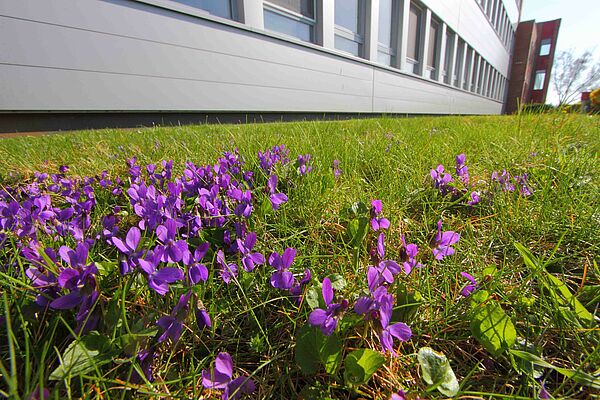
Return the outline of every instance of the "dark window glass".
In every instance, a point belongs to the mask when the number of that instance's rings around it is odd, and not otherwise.
[[[314,19],[315,12],[314,7],[314,0],[267,0],[271,3],[279,6],[312,19]]]

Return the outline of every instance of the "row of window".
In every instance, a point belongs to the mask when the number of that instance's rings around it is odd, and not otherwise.
[[[507,80],[461,38],[422,5],[413,1],[406,5],[401,0],[379,0],[378,18],[377,47],[377,62],[484,96],[502,100]],[[318,25],[316,0],[264,0],[263,5],[264,29],[295,37],[305,41],[315,43]],[[367,58],[366,50],[367,0],[334,0],[334,47],[339,50],[360,57]],[[203,9],[214,15],[235,20],[238,0],[174,0],[181,3]],[[408,9],[407,26],[407,40],[402,42],[402,11]],[[401,46],[405,46],[405,59],[399,57]],[[482,0],[491,2],[500,0]]]
[[[505,46],[510,49],[511,47],[515,32],[509,19],[503,3],[501,0],[476,0],[494,28]]]

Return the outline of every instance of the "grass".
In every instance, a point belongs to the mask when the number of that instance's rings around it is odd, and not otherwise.
[[[340,274],[348,284],[339,292],[352,302],[367,288],[364,274],[369,261],[367,250],[376,237],[371,232],[359,247],[358,259],[345,234],[350,220],[340,212],[354,203],[381,199],[392,227],[386,234],[386,258],[399,259],[400,234],[419,246],[425,266],[400,280],[419,300],[405,301],[403,319],[413,330],[413,338],[398,347],[399,357],[386,356],[385,362],[365,385],[353,389],[344,379],[342,365],[331,375],[322,370],[303,375],[296,361],[295,344],[311,310],[306,301],[299,307],[284,293],[268,286],[270,267],[264,266],[243,274],[235,284],[225,285],[215,277],[198,292],[214,322],[212,329],[200,332],[189,320],[177,345],[159,344],[154,365],[155,381],[134,385],[129,378],[136,367],[135,352],[147,338],[132,340],[127,334],[151,331],[157,318],[169,313],[185,288],[178,286],[164,297],[150,291],[142,279],[121,276],[115,271],[100,275],[102,322],[98,331],[119,349],[114,358],[85,372],[56,381],[48,379],[75,336],[72,313],[33,308],[34,290],[22,272],[29,266],[17,248],[18,239],[10,235],[0,252],[3,321],[0,325],[0,395],[26,398],[37,386],[50,388],[52,398],[196,398],[211,394],[202,390],[201,371],[209,367],[219,351],[228,351],[234,359],[237,373],[250,373],[256,384],[255,398],[354,398],[387,398],[402,387],[412,395],[435,398],[442,395],[424,382],[416,354],[425,345],[445,354],[460,383],[460,395],[487,398],[537,398],[542,382],[553,397],[580,398],[598,396],[598,390],[578,376],[567,378],[557,367],[594,375],[600,372],[599,334],[597,320],[587,322],[577,310],[577,303],[596,316],[600,297],[600,158],[600,118],[594,117],[554,114],[492,117],[388,118],[334,122],[314,122],[241,125],[162,127],[127,130],[99,130],[2,139],[0,143],[0,182],[4,187],[32,181],[35,171],[55,173],[60,165],[70,165],[69,176],[95,176],[105,169],[109,176],[127,177],[126,158],[136,156],[140,165],[174,159],[174,177],[182,172],[185,161],[212,165],[223,152],[236,148],[256,171],[256,152],[284,143],[294,159],[298,154],[312,154],[313,172],[281,183],[290,199],[278,212],[264,212],[258,204],[249,227],[258,234],[257,250],[267,255],[291,246],[299,252],[292,269],[296,274],[310,267],[315,290],[326,275]],[[498,303],[522,339],[555,368],[542,368],[537,380],[507,348],[494,356],[473,333],[471,302],[459,294],[466,281],[459,275],[462,270],[471,273],[490,296],[474,309]],[[501,192],[471,208],[441,195],[432,187],[428,172],[440,162],[453,171],[454,157],[465,152],[472,181],[489,181],[492,171],[509,170],[512,175],[527,173],[534,192],[530,197]],[[455,255],[436,262],[427,253],[439,219],[443,219],[445,229],[461,233]],[[127,196],[110,196],[98,189],[90,232],[99,227],[99,217],[117,204],[131,213],[120,225],[121,238],[135,221]],[[340,331],[344,356],[356,348],[380,349],[377,338],[360,323]],[[90,259],[105,266],[116,264],[119,253],[98,243]],[[62,244],[74,245],[73,239],[43,239],[44,243],[57,249]],[[337,158],[344,173],[338,181],[332,179],[331,166]],[[531,254],[519,252],[515,243],[522,244]],[[546,273],[567,285],[560,288]]]

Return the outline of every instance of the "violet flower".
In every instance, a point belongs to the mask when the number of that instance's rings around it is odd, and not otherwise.
[[[160,251],[153,252],[149,252],[144,259],[140,259],[138,260],[141,270],[145,273],[149,287],[158,293],[159,295],[164,296],[169,290],[169,284],[182,280],[184,277],[183,271],[181,269],[174,267],[164,267],[158,270],[157,268],[161,261],[162,255]]]
[[[246,272],[250,272],[254,269],[256,265],[261,265],[265,263],[265,257],[260,252],[252,253],[252,250],[256,242],[257,236],[255,232],[249,232],[245,238],[243,242],[239,237],[236,241],[238,250],[242,255],[242,266]]]
[[[216,256],[216,261],[220,268],[219,272],[222,279],[226,284],[230,283],[231,279],[237,277],[238,273],[238,266],[234,263],[228,263],[225,258],[223,251],[219,250]]]
[[[466,203],[471,206],[472,206],[479,203],[480,201],[480,196],[479,192],[476,191],[472,191],[470,195],[470,200]]]
[[[468,167],[465,165],[466,159],[464,152],[456,157],[456,173],[457,175],[464,185],[468,185],[469,181]]]
[[[296,250],[292,248],[286,248],[281,256],[275,252],[272,253],[269,258],[269,265],[276,270],[271,276],[270,281],[271,285],[275,288],[287,290],[287,289],[291,289],[294,284],[294,278],[292,273],[289,269],[296,256]]]
[[[441,231],[442,225],[442,220],[438,220],[438,230],[432,247],[433,254],[436,260],[442,260],[444,257],[449,256],[455,253],[455,250],[451,246],[457,242],[458,242],[460,238],[460,234],[453,231],[447,231],[443,232]]]
[[[208,278],[208,270],[206,266],[200,262],[206,254],[210,246],[209,243],[203,243],[195,250],[194,254],[189,261],[188,274],[188,279],[191,285],[195,285],[202,281],[206,282]]]
[[[300,176],[304,176],[308,174],[308,173],[312,171],[312,166],[309,165],[311,159],[311,155],[310,154],[306,154],[304,155],[300,155],[298,156],[296,164],[298,169],[298,172]]]
[[[267,188],[270,194],[269,198],[272,206],[273,210],[277,210],[282,204],[288,201],[287,195],[283,193],[276,193],[276,189],[278,180],[277,176],[273,174],[269,178],[267,184]]]
[[[461,272],[460,275],[469,280],[471,283],[466,285],[461,291],[461,293],[464,297],[468,297],[469,296],[476,290],[478,286],[476,281],[473,276],[469,274],[466,272]]]
[[[516,182],[519,186],[519,190],[520,194],[526,197],[530,196],[532,194],[532,190],[529,187],[527,183],[528,177],[527,173],[522,174],[524,175],[518,176],[514,176],[515,183]]]
[[[181,295],[179,301],[172,311],[169,316],[164,316],[158,319],[156,323],[164,331],[158,339],[158,344],[164,341],[168,338],[170,338],[173,344],[177,343],[181,335],[183,327],[183,320],[187,317],[189,310],[189,300],[192,293],[191,291],[186,294]]]
[[[324,278],[322,285],[322,294],[327,308],[325,309],[318,308],[312,311],[308,319],[310,325],[319,327],[325,336],[329,336],[333,333],[337,326],[338,320],[342,318],[348,307],[348,302],[345,298],[338,303],[333,303],[334,292],[329,278]]]
[[[242,394],[251,394],[255,389],[255,384],[251,379],[241,376],[233,379],[233,362],[231,357],[227,352],[222,352],[217,355],[212,371],[202,370],[202,383],[205,388],[216,390],[223,390],[222,400],[237,399]]]
[[[136,250],[139,244],[141,237],[140,229],[134,226],[127,233],[125,241],[122,240],[117,237],[111,237],[110,242],[116,246],[118,250],[127,257],[121,261],[120,266],[121,275],[124,275],[134,270],[140,255]]]
[[[390,226],[390,221],[385,218],[378,218],[382,211],[382,204],[381,200],[372,200],[370,213],[371,219],[371,224],[373,231],[377,231],[381,229],[388,229]]]
[[[176,263],[182,261],[184,257],[189,256],[189,252],[187,242],[184,240],[176,240],[177,232],[178,230],[176,221],[172,219],[168,219],[163,225],[159,225],[156,229],[157,236],[162,245],[157,246],[162,256],[161,261],[165,262]]]
[[[448,173],[446,173],[443,165],[439,164],[436,168],[430,171],[430,175],[434,183],[434,187],[438,189],[443,196],[450,190],[448,184],[453,181],[452,176]]]
[[[402,341],[406,341],[410,339],[412,335],[411,329],[404,323],[400,322],[390,325],[390,320],[392,315],[394,300],[393,295],[387,293],[387,288],[382,286],[376,289],[371,297],[362,297],[358,299],[355,305],[355,312],[360,315],[364,315],[366,320],[371,321],[375,330],[379,337],[382,348],[384,352],[390,351],[395,357],[397,355],[394,349],[394,338]]]
[[[409,275],[414,268],[418,268],[422,267],[422,264],[418,262],[415,258],[418,253],[418,246],[412,243],[407,245],[405,240],[405,236],[402,234],[401,238],[403,246],[400,251],[400,257],[405,274]]]
[[[311,271],[307,267],[304,271],[303,276],[299,281],[294,280],[294,284],[290,289],[290,294],[298,303],[301,299],[301,295],[303,292],[303,287],[307,285],[311,281],[312,277]]]
[[[339,165],[340,161],[336,159],[334,159],[332,164],[333,174],[335,179],[338,179],[341,175],[343,173],[342,169],[339,168]]]
[[[500,185],[501,189],[505,192],[512,192],[516,189],[515,188],[510,179],[510,174],[504,169],[501,174],[495,171],[492,173],[491,180],[492,182],[496,182]]]
[[[369,288],[371,292],[375,291],[378,286],[390,284],[394,282],[394,276],[401,272],[401,267],[393,260],[384,260],[385,254],[385,249],[384,240],[385,236],[382,232],[378,237],[376,252],[373,261],[375,265],[373,266],[369,266],[367,270],[367,279]]]

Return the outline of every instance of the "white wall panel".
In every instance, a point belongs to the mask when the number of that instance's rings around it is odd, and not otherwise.
[[[0,111],[184,111],[258,111],[436,113],[500,113],[501,103],[432,82],[375,66],[371,63],[323,50],[319,46],[302,44],[235,23],[220,23],[209,18],[199,18],[129,0],[2,0],[0,4]],[[457,13],[450,5],[458,0],[434,2],[440,11]],[[467,10],[462,17],[447,15],[460,29],[461,19],[478,18]],[[494,56],[490,44],[489,62],[503,64],[501,52]],[[480,37],[482,49],[487,39]]]

